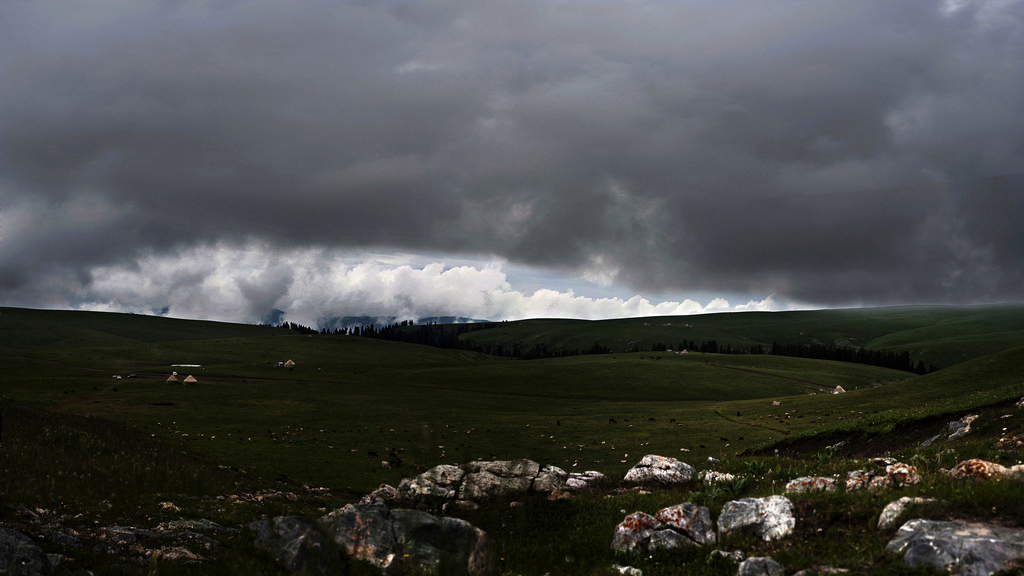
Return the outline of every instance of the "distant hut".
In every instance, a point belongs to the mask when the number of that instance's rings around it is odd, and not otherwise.
[[[179,384],[182,382],[174,375],[170,375],[166,381],[167,384]]]
[[[832,394],[837,394],[846,393],[846,392],[845,388],[844,390],[841,385],[837,385],[835,389],[832,392]]]
[[[197,380],[194,376],[190,375],[186,377],[183,383],[186,385],[194,385],[199,384]]]
[[[282,365],[286,368],[291,369],[295,368],[296,364],[290,359],[289,359]]]

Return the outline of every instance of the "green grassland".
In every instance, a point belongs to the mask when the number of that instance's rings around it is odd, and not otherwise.
[[[5,398],[0,488],[8,501],[47,506],[82,506],[106,493],[125,494],[123,506],[93,512],[124,523],[152,517],[155,502],[177,493],[202,514],[237,525],[249,518],[298,510],[313,514],[435,465],[482,459],[531,459],[571,471],[596,470],[618,479],[646,453],[674,456],[705,470],[709,456],[721,460],[714,468],[747,475],[749,481],[709,491],[699,486],[642,497],[631,491],[558,503],[534,502],[530,510],[487,507],[465,516],[496,537],[510,573],[596,574],[615,560],[607,547],[622,509],[649,511],[688,500],[714,508],[735,496],[779,493],[786,480],[804,473],[837,473],[864,465],[855,459],[888,452],[910,454],[922,469],[934,471],[954,458],[980,456],[1010,464],[1021,460],[1020,449],[995,445],[998,435],[1024,433],[1020,418],[998,421],[1024,393],[1024,347],[1012,347],[1024,322],[1013,323],[1015,306],[947,310],[929,308],[703,316],[604,323],[553,321],[509,323],[467,337],[503,330],[526,334],[533,325],[545,326],[546,339],[579,331],[578,341],[592,344],[600,332],[684,328],[693,340],[780,341],[801,331],[815,339],[855,338],[874,347],[922,347],[964,360],[925,376],[863,365],[761,355],[622,353],[526,361],[348,336],[302,335],[283,329],[116,314],[0,309],[0,395]],[[222,509],[204,497],[271,485],[300,491],[302,485],[330,487],[333,499],[275,503],[271,507]],[[1011,503],[1011,518],[1024,522],[1022,499],[999,488],[965,491],[936,479],[916,492],[949,494],[944,512],[979,516],[991,500]],[[879,504],[867,496],[834,497],[801,505],[825,531],[841,516],[848,532],[878,518]],[[906,452],[969,410],[992,415],[976,437],[957,445],[955,455],[939,449]],[[708,559],[706,552],[643,561],[644,574],[674,573],[683,562],[691,573],[726,574],[726,568]],[[857,534],[853,550],[837,559],[850,568],[888,565],[878,533]],[[809,540],[786,549],[739,543],[800,564],[820,553]],[[166,385],[171,370],[197,377],[197,386]],[[400,455],[402,466],[383,470],[389,451]],[[297,364],[292,371],[276,365],[289,358]],[[32,460],[41,453],[54,454],[51,462]],[[119,472],[102,482],[103,470]],[[828,393],[838,385],[849,393]]]
[[[596,343],[620,352],[632,345],[648,351],[655,342],[674,346],[685,341],[701,342],[715,340],[719,346],[745,350],[758,345],[768,348],[774,343],[850,347],[910,353],[913,361],[921,360],[944,367],[1006,349],[1024,346],[1024,304],[964,307],[926,306],[786,312],[721,313],[691,316],[623,319],[595,321],[573,321],[542,319],[500,323],[496,327],[464,334],[462,338],[485,344],[511,346],[518,342],[528,347],[543,343],[550,349],[588,350]]]

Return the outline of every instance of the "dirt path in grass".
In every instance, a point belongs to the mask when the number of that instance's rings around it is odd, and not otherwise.
[[[714,413],[725,420],[734,424],[746,425],[771,431],[787,435],[790,434],[791,430],[775,428],[762,424],[747,422],[730,417],[715,409]]]
[[[824,390],[833,390],[833,388],[827,385],[820,384],[810,381],[802,380],[794,378],[782,376],[766,372],[721,365],[712,363],[711,365],[719,368],[732,370],[755,374],[777,378],[789,381],[796,383],[814,386]]]

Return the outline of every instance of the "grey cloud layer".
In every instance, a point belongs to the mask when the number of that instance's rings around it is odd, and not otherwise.
[[[495,254],[517,262],[601,275],[636,289],[763,291],[818,304],[1019,300],[1024,265],[1022,179],[981,177],[1024,172],[1024,3],[1003,1],[977,2],[622,2],[117,2],[78,7],[62,2],[9,2],[0,8],[0,295],[53,293],[56,299],[88,291],[94,266],[122,264],[151,253],[173,253],[195,244],[256,238],[281,246],[387,247],[438,252]],[[247,297],[271,302],[291,279],[282,273],[263,286],[246,285]],[[66,270],[66,282],[38,285]]]

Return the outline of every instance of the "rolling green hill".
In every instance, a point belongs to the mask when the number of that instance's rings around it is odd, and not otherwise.
[[[698,316],[681,319],[688,340],[702,337],[727,342],[846,339],[878,347],[920,347],[962,357],[951,366],[924,376],[865,365],[767,355],[648,352],[602,354],[527,361],[360,337],[299,334],[285,329],[113,314],[0,309],[0,407],[5,415],[0,467],[0,496],[58,517],[64,525],[86,533],[108,525],[149,525],[188,517],[241,526],[261,517],[297,513],[318,516],[386,483],[393,485],[432,466],[478,460],[528,458],[570,471],[599,470],[613,479],[601,491],[554,503],[532,498],[525,506],[486,506],[464,515],[494,537],[506,569],[517,574],[604,574],[612,562],[635,562],[648,574],[735,574],[735,565],[710,559],[708,549],[648,558],[621,558],[608,551],[612,531],[628,510],[654,511],[687,500],[719,511],[726,501],[743,496],[777,494],[788,480],[806,474],[842,475],[867,464],[857,458],[898,452],[927,476],[924,485],[900,493],[938,497],[936,515],[984,520],[998,506],[1003,522],[1024,521],[1024,498],[1015,483],[963,487],[937,472],[964,458],[983,457],[1009,465],[1022,459],[1021,446],[1003,441],[1024,439],[1024,421],[1014,404],[1023,394],[1024,346],[1010,347],[1019,338],[1015,306],[963,309],[919,308]],[[788,566],[807,567],[823,560],[864,573],[905,573],[899,559],[885,553],[885,534],[874,527],[882,501],[876,494],[842,492],[797,498],[800,536],[770,544],[739,539],[722,543],[758,555],[774,555]],[[618,338],[665,337],[678,328],[672,318],[600,322],[540,321],[508,323],[467,336],[575,338],[581,343],[608,333]],[[736,473],[738,480],[725,484],[639,492],[622,487],[617,480],[646,453],[678,457],[700,469]],[[196,566],[161,562],[159,573],[284,573],[240,538]],[[920,442],[946,430],[946,423],[967,413],[982,414],[967,439],[917,451]],[[91,548],[71,553],[76,563],[118,573],[146,573]],[[165,384],[171,371],[197,376],[198,386]],[[353,575],[378,573],[359,565]],[[181,512],[163,507],[171,499]],[[294,370],[278,366],[291,358]]]
[[[911,353],[911,358],[944,367],[999,351],[1024,345],[1024,304],[963,307],[928,306],[783,312],[749,312],[710,314],[693,316],[639,318],[593,321],[540,319],[501,323],[492,328],[466,333],[462,338],[485,344],[511,347],[517,343],[527,348],[542,343],[551,349],[587,350],[597,343],[619,353],[635,346],[640,350],[649,350],[656,342],[678,349],[681,343],[692,341],[698,343],[715,340],[719,346],[743,350],[759,345],[767,349],[774,343],[859,348]]]

